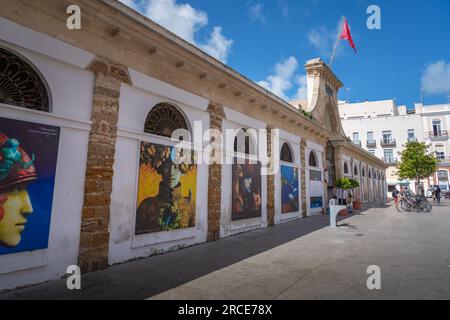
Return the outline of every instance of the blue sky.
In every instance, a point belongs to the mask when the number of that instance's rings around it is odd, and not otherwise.
[[[346,15],[358,52],[354,52],[344,40],[340,42],[332,69],[348,89],[349,101],[378,100],[396,98],[398,106],[405,104],[411,108],[414,102],[420,102],[420,88],[423,87],[424,104],[445,103],[450,95],[450,0],[411,1],[397,0],[370,1],[360,0],[216,0],[120,0],[222,61],[252,80],[262,85],[287,100],[305,97],[304,63],[309,59],[320,56],[328,63],[337,33],[340,16]],[[369,16],[365,11],[373,3],[381,8],[381,30],[369,30],[365,24]],[[340,96],[341,100],[346,100],[346,89],[342,88]]]

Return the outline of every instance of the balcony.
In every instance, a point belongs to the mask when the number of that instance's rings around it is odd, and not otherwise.
[[[383,161],[388,164],[397,164],[398,162],[398,160],[397,159],[392,157],[387,157],[389,158],[383,158]]]
[[[416,142],[419,140],[415,137],[409,137],[407,140],[407,142]]]
[[[376,140],[367,140],[366,146],[369,148],[376,148],[377,146]]]
[[[354,142],[352,143],[360,147],[360,149],[362,145],[361,141],[355,141],[357,140],[351,142]]]
[[[437,159],[439,163],[439,164],[443,165],[444,164],[450,164],[450,156],[438,156]]]
[[[381,146],[384,147],[396,147],[396,140],[393,138],[389,138],[391,139],[382,139],[381,142]]]
[[[447,140],[449,136],[449,135],[447,130],[442,130],[440,131],[430,131],[429,134],[430,139],[435,140]]]

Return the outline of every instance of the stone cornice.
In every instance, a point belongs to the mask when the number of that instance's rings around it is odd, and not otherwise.
[[[325,80],[333,86],[333,89],[337,90],[343,87],[343,84],[331,70],[327,64],[319,58],[315,59],[314,59],[307,61],[308,62],[305,64],[305,68],[308,74],[318,75],[322,75]]]

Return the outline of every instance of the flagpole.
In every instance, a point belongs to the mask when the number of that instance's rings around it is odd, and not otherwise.
[[[339,42],[339,38],[341,34],[342,30],[342,27],[344,22],[345,16],[342,16],[340,25],[339,30],[335,44],[330,61],[329,65],[327,65],[331,68],[334,59],[335,53],[335,52],[337,48]]]

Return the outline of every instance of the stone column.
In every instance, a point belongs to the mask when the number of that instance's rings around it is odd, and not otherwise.
[[[300,143],[300,151],[301,167],[302,165],[301,172],[301,194],[302,212],[302,216],[305,217],[307,216],[306,185],[307,181],[306,180],[306,164],[307,166],[306,159],[306,140],[302,139]]]
[[[275,226],[275,175],[271,174],[267,176],[267,218],[268,226]],[[273,152],[277,152],[277,150],[272,150],[272,128],[267,127],[267,156],[271,164],[267,164],[269,168],[273,163],[274,159],[273,156]]]
[[[222,162],[215,162],[209,165],[208,188],[208,230],[207,241],[217,241],[220,237],[220,228],[221,206],[222,175]],[[208,107],[208,111],[210,115],[210,128],[222,131],[222,123],[225,116],[223,109],[223,106],[212,103]],[[216,147],[215,154],[210,155],[213,157],[217,155],[218,152],[220,155],[220,160],[224,160],[218,147]],[[212,137],[211,142],[219,142],[216,140],[222,137]]]
[[[122,82],[132,84],[126,67],[102,58],[96,57],[87,68],[95,74],[92,119],[92,125],[89,140],[85,180],[85,191],[80,234],[79,263],[82,273],[107,268],[108,264],[109,236],[110,204],[110,197],[112,190],[113,169],[117,131],[120,91]]]

